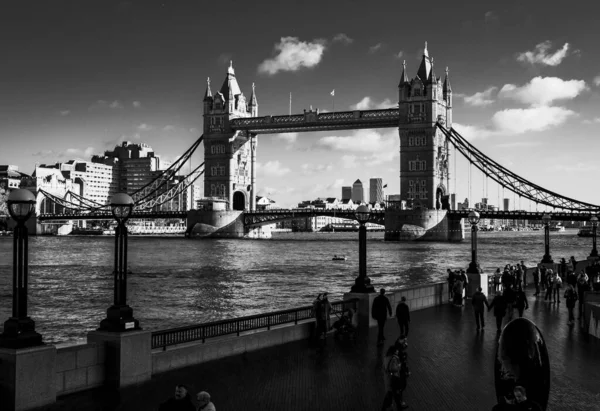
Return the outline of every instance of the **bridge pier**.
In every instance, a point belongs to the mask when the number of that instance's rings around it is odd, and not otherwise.
[[[394,208],[390,208],[385,210],[385,241],[412,241],[416,240],[427,241],[460,241],[464,240],[464,230],[462,218],[447,215],[447,210],[427,210],[423,209],[405,210]]]

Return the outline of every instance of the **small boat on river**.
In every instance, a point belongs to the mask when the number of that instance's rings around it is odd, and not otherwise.
[[[593,227],[589,227],[587,226],[585,227],[581,227],[578,232],[577,235],[580,237],[592,237],[593,235]]]
[[[337,261],[346,261],[346,257],[344,256],[333,255],[335,256],[332,259],[332,260]]]

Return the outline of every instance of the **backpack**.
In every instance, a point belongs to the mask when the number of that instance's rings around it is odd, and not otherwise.
[[[400,365],[400,360],[399,358],[395,353],[390,359],[387,364],[386,371],[389,375],[394,376],[399,376],[401,366]]]
[[[577,293],[573,288],[570,288],[566,293],[566,299],[570,301],[577,301],[578,298]]]

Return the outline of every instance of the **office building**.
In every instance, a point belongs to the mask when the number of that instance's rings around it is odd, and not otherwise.
[[[350,186],[343,186],[342,188],[342,192],[341,199],[344,200],[348,200],[352,199],[352,187]]]
[[[352,201],[356,204],[360,204],[364,202],[364,191],[362,183],[358,178],[353,184],[352,189],[352,198],[351,196]]]
[[[370,178],[369,193],[370,191],[369,201],[371,204],[378,203],[382,203],[384,199],[383,192],[383,183],[381,178]]]

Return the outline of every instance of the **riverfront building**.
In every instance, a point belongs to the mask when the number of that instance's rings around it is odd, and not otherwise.
[[[369,190],[370,194],[369,199],[369,203],[373,204],[374,203],[382,203],[384,199],[383,190],[383,183],[381,178],[371,178],[369,184]]]
[[[358,179],[353,183],[352,190],[352,201],[357,204],[361,204],[364,200],[364,191],[362,182]]]
[[[344,200],[350,200],[352,197],[352,187],[350,186],[343,186],[342,189],[341,199]]]
[[[20,188],[21,178],[26,175],[18,171],[18,166],[14,165],[0,165],[0,189],[4,190],[7,194],[11,191]]]

